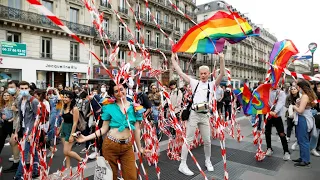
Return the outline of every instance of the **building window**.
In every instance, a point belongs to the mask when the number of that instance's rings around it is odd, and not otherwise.
[[[50,59],[52,58],[52,54],[51,51],[52,53],[51,47],[52,49],[52,43],[51,45],[52,41],[51,38],[42,37],[42,42],[41,57],[44,58],[50,58]]]
[[[118,58],[120,62],[124,62],[125,64],[125,51],[121,50],[120,50],[118,54]]]
[[[138,40],[136,41],[140,43],[141,42],[140,37],[140,31],[137,29],[135,29],[135,39]]]
[[[187,24],[189,23],[185,22],[184,23],[184,32],[188,31],[187,30]]]
[[[164,16],[164,23],[166,24],[168,21],[168,15],[166,13]]]
[[[148,8],[146,8],[147,20],[147,22],[150,22],[151,17],[150,12],[151,12],[151,8],[150,7],[148,11]],[[149,12],[149,10],[150,10],[150,11]]]
[[[208,63],[209,56],[207,55],[203,55],[203,63],[206,64]]]
[[[120,0],[120,4],[119,5],[120,9],[124,9],[125,7],[125,0]]]
[[[21,34],[20,33],[12,32],[7,32],[7,41],[12,42],[20,43],[21,41]]]
[[[151,36],[151,31],[147,30],[146,33],[146,37],[147,37],[146,41],[146,45],[149,46],[150,46]]]
[[[108,32],[109,30],[109,20],[108,19],[104,19],[103,24],[103,28],[104,32]]]
[[[74,8],[70,8],[70,22],[77,23],[78,23],[78,19],[79,19],[78,17],[79,13],[78,15],[79,11],[79,10]]]
[[[122,23],[119,23],[119,40],[124,41],[125,37],[125,29]]]
[[[70,42],[70,61],[79,61],[79,43],[75,42]]]
[[[110,51],[108,48],[106,53],[104,46],[103,48],[103,46],[100,46],[100,59],[105,63],[103,64],[108,64],[108,53],[110,53]]]
[[[49,1],[43,0],[42,3],[44,7],[45,7],[52,12],[53,12],[53,2]]]
[[[160,33],[156,33],[156,48],[159,48],[160,44]]]
[[[156,11],[156,22],[159,23],[160,23],[160,21],[161,17],[160,12]]]
[[[8,2],[8,6],[12,8],[21,9],[21,0],[9,0]]]
[[[141,4],[140,3],[136,3],[135,8],[136,13],[138,13],[137,16],[140,16],[140,11],[141,13],[140,9],[141,11]]]

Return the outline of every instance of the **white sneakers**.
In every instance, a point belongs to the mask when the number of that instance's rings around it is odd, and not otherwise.
[[[292,150],[295,151],[297,149],[298,145],[297,141],[295,142],[294,143],[291,147]]]
[[[210,160],[206,160],[205,163],[205,165],[208,171],[210,172],[214,171],[214,166],[213,168],[212,164]]]
[[[194,174],[188,167],[186,163],[181,162],[179,167],[179,171],[184,174],[188,176],[193,176]]]
[[[311,154],[317,157],[320,157],[320,154],[315,150],[317,149],[312,149],[311,152]]]
[[[283,157],[283,160],[286,161],[290,160],[290,154],[287,152],[286,152]]]
[[[273,150],[270,148],[268,148],[266,154],[266,156],[271,156],[273,154]]]
[[[188,176],[193,176],[194,174],[188,167],[186,163],[187,162],[182,162],[182,160],[179,166],[179,171],[184,174]],[[213,167],[211,162],[210,160],[206,160],[205,163],[205,165],[208,171],[210,172],[214,171],[214,167]]]
[[[95,152],[91,153],[88,157],[90,160],[92,160],[96,158],[97,154],[98,153]]]

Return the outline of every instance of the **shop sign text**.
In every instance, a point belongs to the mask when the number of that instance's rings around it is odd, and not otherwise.
[[[26,56],[26,44],[11,42],[2,41],[1,44],[1,53],[2,55],[19,56]]]

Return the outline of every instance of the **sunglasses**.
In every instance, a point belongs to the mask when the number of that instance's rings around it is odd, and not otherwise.
[[[119,88],[119,90],[115,90],[114,92],[116,95],[119,91],[120,89],[120,92],[124,90],[124,88]]]

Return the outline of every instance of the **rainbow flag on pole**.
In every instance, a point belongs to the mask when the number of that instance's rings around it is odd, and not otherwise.
[[[178,43],[173,46],[172,51],[175,52],[201,53],[214,53],[221,52],[223,49],[225,40],[233,44],[241,41],[249,36],[259,36],[258,30],[254,32],[252,28],[248,22],[237,13],[233,12],[232,14],[222,11],[219,11],[207,20],[202,22],[198,25],[194,26],[180,39]]]
[[[297,54],[299,52],[294,44],[291,40],[286,40],[288,39],[281,41],[275,43],[272,51],[270,55],[270,64],[275,66],[271,66],[271,72],[272,86],[275,87],[278,85],[279,79],[280,79],[284,68],[286,67],[289,60],[292,56]]]

